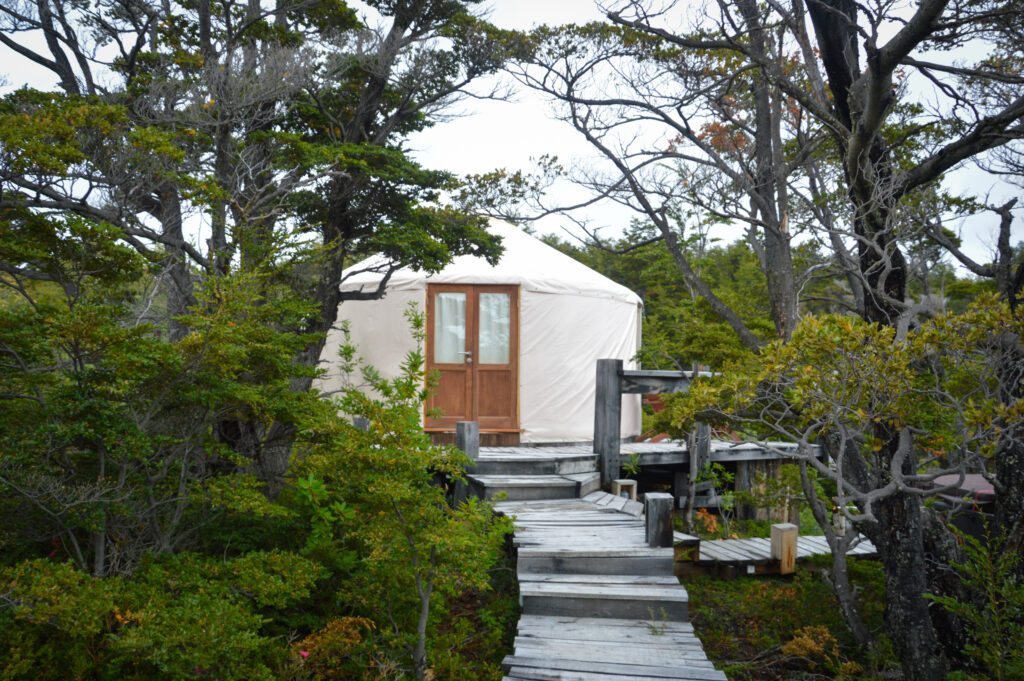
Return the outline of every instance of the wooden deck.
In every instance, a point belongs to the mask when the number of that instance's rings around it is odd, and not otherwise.
[[[703,574],[714,574],[725,577],[747,575],[768,575],[779,574],[780,562],[771,556],[771,540],[767,538],[716,540],[699,540],[694,537],[675,532],[676,550],[675,575],[685,577]],[[831,551],[824,536],[799,536],[796,541],[796,561],[822,555],[830,555]],[[848,555],[864,558],[877,558],[877,551],[870,541],[863,537],[849,550]]]
[[[623,459],[636,454],[641,466],[671,466],[689,463],[689,453],[686,442],[669,441],[624,443],[620,447],[620,453]],[[795,449],[795,445],[787,443],[768,443],[769,447],[751,443],[740,443],[718,440],[712,440],[710,444],[710,461],[715,462],[731,462],[776,460],[784,457],[779,453]]]
[[[699,562],[750,563],[768,562],[772,560],[770,550],[770,540],[766,538],[715,540],[701,542]],[[802,536],[797,539],[797,558],[800,559],[818,555],[829,555],[831,551],[824,536]],[[866,557],[878,555],[875,548],[868,539],[863,539],[849,551],[848,555]]]
[[[649,547],[646,542],[641,503],[595,491],[581,499],[546,499],[502,502],[495,505],[498,511],[514,517],[522,615],[518,624],[513,654],[504,659],[505,681],[572,681],[670,679],[693,681],[724,681],[726,675],[714,669],[688,621],[688,594],[673,575],[673,549]]]
[[[569,458],[594,455],[593,444],[585,444],[483,447],[480,451],[482,458],[504,458],[513,457],[525,461],[537,461]],[[622,443],[620,448],[621,456],[625,458],[635,454],[643,466],[676,465],[689,463],[689,453],[685,442],[668,440],[660,442],[644,442]],[[712,440],[710,450],[712,461],[721,462],[772,460],[781,458],[779,452],[794,449],[794,445],[786,443],[768,443],[770,448],[751,443],[738,443],[720,440]]]

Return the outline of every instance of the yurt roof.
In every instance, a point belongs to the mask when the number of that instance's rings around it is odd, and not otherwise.
[[[426,283],[464,284],[494,284],[517,285],[528,291],[598,298],[608,298],[639,305],[642,300],[632,291],[508,223],[493,220],[488,227],[488,231],[501,237],[504,251],[499,262],[492,267],[485,259],[467,255],[457,257],[440,272],[434,274],[403,268],[393,274],[387,288],[393,290],[422,289]],[[382,275],[376,271],[366,271],[382,260],[374,256],[344,270],[341,287],[345,291],[368,289],[377,285]]]

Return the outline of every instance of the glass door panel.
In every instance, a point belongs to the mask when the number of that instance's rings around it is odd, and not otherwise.
[[[434,309],[434,364],[454,364],[464,362],[466,349],[466,294],[461,292],[439,292],[435,294]]]
[[[479,324],[478,331],[479,353],[479,364],[508,364],[510,352],[511,302],[509,293],[479,293]]]

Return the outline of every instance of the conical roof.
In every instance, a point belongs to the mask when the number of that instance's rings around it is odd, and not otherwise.
[[[457,257],[439,273],[432,274],[405,268],[395,272],[388,284],[389,290],[422,289],[426,283],[519,285],[523,290],[555,294],[612,299],[639,305],[642,301],[634,292],[604,276],[507,222],[493,220],[488,227],[488,231],[502,238],[504,252],[499,262],[493,266],[483,259],[468,255]],[[345,291],[375,288],[381,278],[380,272],[368,271],[382,259],[374,257],[356,264],[345,270],[341,287]]]

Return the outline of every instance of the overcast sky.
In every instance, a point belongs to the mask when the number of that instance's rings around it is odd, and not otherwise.
[[[512,102],[469,100],[459,107],[466,114],[450,122],[440,124],[414,137],[409,143],[419,160],[429,166],[448,169],[458,173],[479,173],[498,168],[530,170],[531,160],[545,154],[557,155],[564,165],[585,164],[596,156],[589,146],[569,124],[554,120],[551,106],[536,93],[520,92]],[[492,0],[489,4],[491,21],[502,28],[527,29],[544,24],[583,23],[604,18],[594,0]],[[1020,189],[1001,182],[970,165],[949,174],[946,184],[955,193],[970,193],[988,199],[989,204],[1000,204],[1022,193]],[[980,262],[990,262],[994,247],[998,217],[989,212],[960,225],[949,225],[960,230],[966,252]],[[582,214],[592,226],[604,226],[609,235],[627,225],[632,213],[616,207],[602,206]],[[569,220],[552,215],[535,224],[539,232],[564,234],[563,228],[577,232]],[[1014,229],[1015,239],[1024,239],[1024,205],[1017,205]],[[579,196],[562,187],[560,204],[570,204]],[[725,230],[721,235],[725,241],[737,238],[740,230]]]

